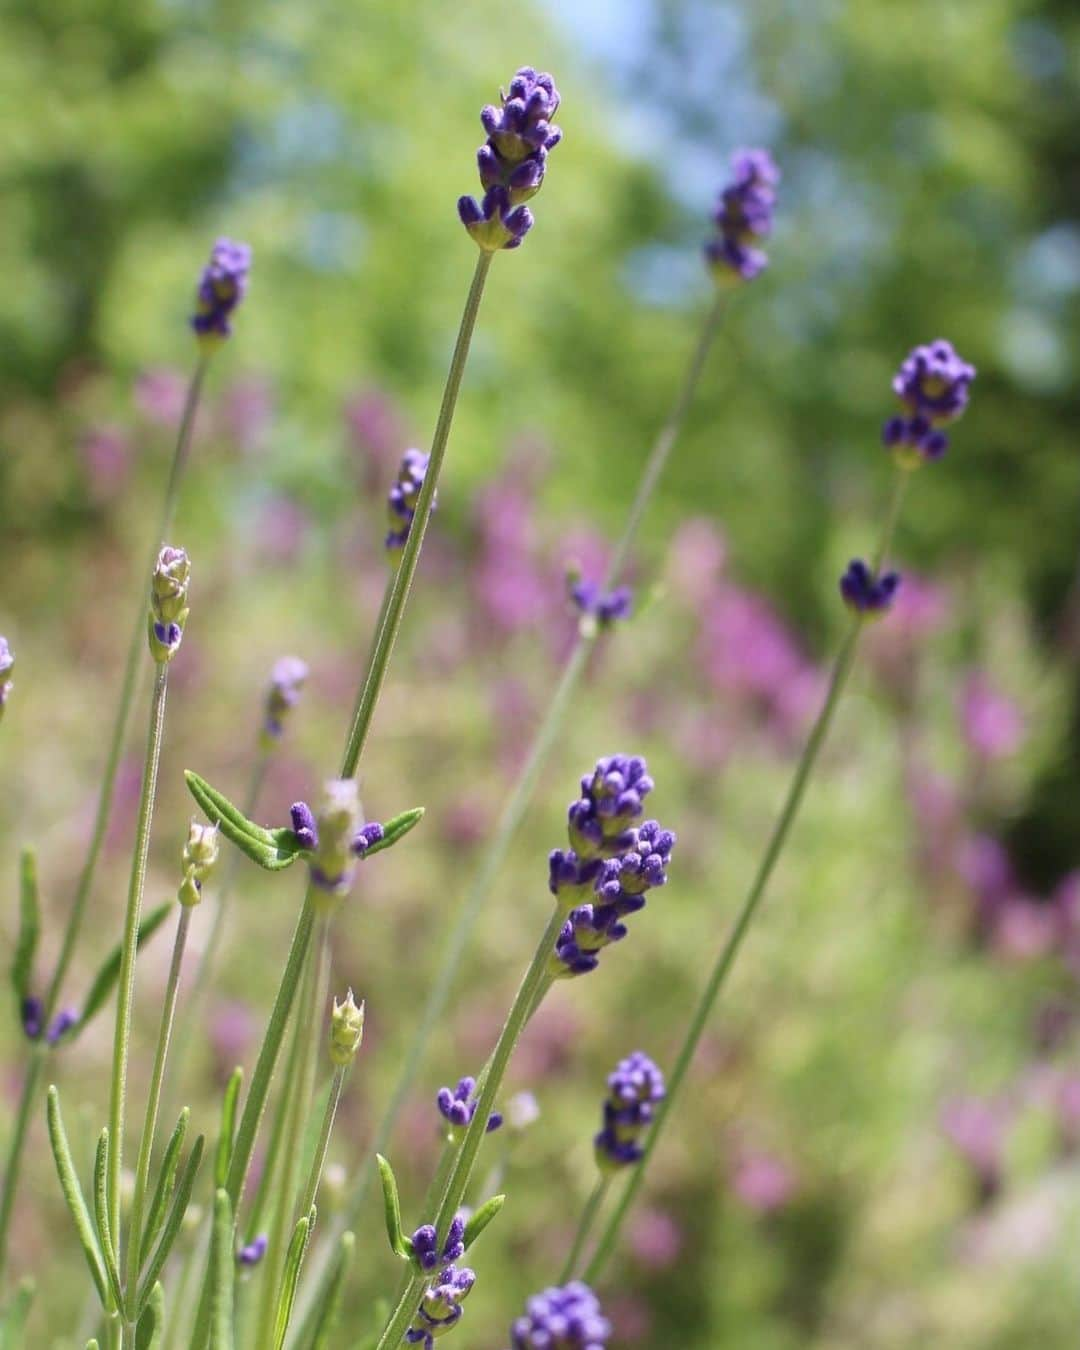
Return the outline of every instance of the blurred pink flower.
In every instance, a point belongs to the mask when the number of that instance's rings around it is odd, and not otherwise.
[[[683,1248],[683,1234],[675,1220],[667,1212],[653,1208],[647,1208],[638,1212],[632,1219],[628,1239],[631,1252],[640,1264],[654,1270],[666,1270],[675,1264]]]
[[[727,556],[726,541],[720,528],[706,517],[692,517],[678,526],[671,542],[667,567],[672,593],[692,608],[699,609],[704,605],[724,568]]]
[[[972,672],[966,680],[961,694],[960,707],[964,733],[968,743],[973,752],[982,759],[993,759],[1009,756],[1019,748],[1025,737],[1025,725],[1021,711],[1014,701],[993,689],[984,673]]]
[[[977,1184],[980,1201],[986,1203],[1000,1190],[1004,1144],[1008,1117],[1001,1105],[979,1097],[967,1096],[950,1099],[943,1105],[940,1117],[941,1128],[950,1142],[971,1169]]]
[[[1073,1153],[1080,1149],[1080,1075],[1070,1074],[1063,1077],[1058,1086],[1056,1097],[1057,1118],[1063,1147],[1066,1152]]]
[[[255,1021],[251,1010],[247,1004],[236,1000],[225,1000],[217,1003],[213,1008],[210,1021],[210,1041],[219,1066],[226,1072],[230,1072],[233,1066],[244,1061],[251,1046],[255,1030]]]
[[[260,509],[255,531],[255,545],[258,557],[262,560],[281,565],[294,563],[299,556],[310,527],[310,519],[304,508],[290,498],[280,495],[275,495],[265,502]]]
[[[246,453],[259,448],[265,438],[272,421],[274,406],[273,386],[265,377],[249,376],[237,380],[227,389],[221,401],[220,416],[227,435]]]
[[[122,428],[114,425],[104,425],[89,430],[80,438],[79,447],[90,494],[96,501],[103,502],[117,495],[130,473],[132,447],[128,433]]]
[[[466,795],[456,795],[451,803],[440,813],[438,826],[442,839],[456,847],[471,847],[480,842],[485,836],[491,824],[490,812],[480,799]]]
[[[998,911],[994,931],[994,947],[1001,955],[1014,960],[1026,961],[1045,955],[1055,947],[1059,933],[1059,915],[1052,904],[1021,895],[1008,898]]]
[[[624,1292],[604,1298],[604,1311],[611,1321],[619,1345],[638,1343],[652,1338],[653,1320],[647,1301],[633,1294]]]
[[[136,380],[135,391],[136,406],[145,417],[163,427],[174,427],[179,423],[187,393],[187,381],[184,375],[172,368],[152,368],[141,373]]]
[[[404,419],[397,404],[389,394],[372,387],[358,391],[346,400],[343,411],[351,444],[360,453],[368,481],[376,482],[389,470],[397,467],[397,462],[406,447],[408,439]]]
[[[745,1207],[761,1214],[773,1213],[787,1205],[795,1193],[796,1181],[791,1168],[776,1156],[760,1151],[746,1151],[738,1160],[731,1178],[732,1191]]]

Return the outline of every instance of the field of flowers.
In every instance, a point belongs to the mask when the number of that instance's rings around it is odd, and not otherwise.
[[[466,1350],[1066,1349],[1080,1318],[1080,530],[1076,371],[1080,334],[1080,19],[1056,4],[909,5],[884,44],[887,0],[852,8],[698,3],[526,7],[494,24],[486,6],[233,6],[36,7],[18,0],[0,13],[0,162],[12,205],[0,227],[9,280],[0,307],[0,860],[8,1016],[0,1020],[0,1350],[335,1350]]]

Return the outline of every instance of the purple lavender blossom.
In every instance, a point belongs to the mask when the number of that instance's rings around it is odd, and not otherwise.
[[[450,1265],[425,1290],[412,1324],[405,1337],[406,1343],[422,1345],[423,1350],[433,1350],[434,1341],[451,1330],[462,1317],[462,1303],[470,1292],[477,1278],[472,1269]]]
[[[598,1164],[602,1169],[615,1168],[635,1163],[643,1157],[642,1136],[654,1118],[656,1106],[664,1099],[666,1092],[663,1075],[653,1061],[642,1051],[635,1051],[619,1063],[608,1079],[609,1094],[603,1106],[604,1127],[593,1139]]]
[[[440,1088],[436,1097],[436,1102],[439,1112],[450,1124],[454,1132],[465,1129],[473,1119],[478,1102],[476,1094],[476,1080],[471,1076],[464,1076],[453,1091],[445,1086]],[[500,1113],[494,1112],[489,1115],[486,1130],[487,1134],[493,1132],[503,1124],[503,1118]]]
[[[357,831],[352,844],[352,852],[359,857],[363,857],[372,846],[382,840],[385,835],[384,826],[378,822],[370,822]]]
[[[290,813],[292,828],[300,845],[304,850],[313,851],[318,847],[318,832],[316,820],[310,807],[306,802],[300,801],[293,804],[290,808]]]
[[[285,720],[288,714],[296,705],[309,674],[308,665],[301,659],[294,656],[284,656],[277,661],[272,670],[270,683],[266,694],[264,718],[262,732],[265,741],[271,745],[283,736]]]
[[[938,339],[931,343],[915,347],[905,359],[893,381],[893,390],[908,411],[908,415],[892,417],[883,425],[882,438],[886,447],[894,452],[898,465],[908,469],[915,468],[924,461],[941,458],[948,447],[948,437],[938,428],[959,418],[966,408],[971,384],[976,376],[976,368],[962,360],[949,341]]]
[[[250,1242],[241,1247],[236,1254],[236,1259],[239,1264],[245,1267],[254,1267],[261,1261],[268,1247],[268,1236],[264,1233],[260,1233]]]
[[[0,634],[0,721],[2,719],[6,702],[14,687],[14,683],[6,678],[14,668],[15,658],[5,637]]]
[[[70,1007],[59,1010],[46,1031],[46,1041],[51,1046],[55,1046],[64,1036],[69,1031],[79,1023],[79,1014],[77,1009]]]
[[[891,570],[875,577],[866,562],[860,559],[853,559],[840,580],[839,587],[845,603],[854,611],[867,616],[879,616],[889,609],[899,588],[901,579],[899,573]]]
[[[570,843],[580,858],[607,856],[621,852],[627,844],[626,832],[643,811],[643,798],[653,789],[653,781],[648,775],[644,758],[617,754],[599,760],[592,774],[582,776],[582,797],[570,806],[568,814]]]
[[[726,284],[736,284],[756,278],[768,265],[767,255],[754,244],[771,232],[780,172],[768,151],[761,149],[742,149],[732,156],[733,181],[722,191],[713,217],[719,233],[705,245],[706,258],[715,277]]]
[[[195,313],[190,321],[202,345],[216,345],[231,335],[231,315],[245,295],[252,256],[250,247],[222,236],[216,241],[209,262],[202,275],[197,294]]]
[[[421,1225],[410,1238],[414,1261],[425,1271],[431,1271],[449,1265],[460,1258],[464,1253],[464,1239],[465,1220],[459,1213],[452,1221],[440,1256],[437,1245],[437,1233],[435,1227],[430,1224]]]
[[[35,1040],[39,1038],[43,1029],[44,1008],[42,1000],[35,996],[27,996],[22,1001],[20,1007],[20,1018],[23,1031],[28,1039]]]
[[[391,551],[402,549],[407,539],[424,482],[429,461],[429,455],[415,448],[407,449],[402,458],[397,479],[391,488],[388,497],[388,516],[390,528],[385,539],[385,547]]]
[[[532,213],[522,204],[535,195],[542,186],[548,153],[561,141],[562,131],[551,122],[561,102],[551,75],[524,66],[515,73],[507,92],[500,91],[500,106],[487,105],[480,117],[488,138],[477,154],[479,176],[486,193],[479,204],[471,195],[458,199],[458,214],[464,226],[481,249],[490,252],[518,247],[533,223]]]
[[[571,578],[569,586],[570,599],[582,617],[592,617],[601,628],[610,627],[615,621],[628,618],[631,614],[633,602],[633,592],[629,586],[619,586],[605,593],[597,582],[578,578]]]
[[[527,1300],[525,1315],[516,1320],[510,1330],[511,1350],[605,1350],[612,1328],[592,1290],[583,1282],[574,1281],[563,1287],[551,1287]]]

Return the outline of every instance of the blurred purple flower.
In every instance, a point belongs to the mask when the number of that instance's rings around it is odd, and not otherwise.
[[[761,1214],[773,1213],[785,1207],[791,1201],[796,1189],[795,1177],[790,1167],[775,1155],[759,1151],[745,1151],[737,1162],[730,1181],[733,1192],[746,1208]]]
[[[384,542],[388,551],[395,552],[403,548],[407,540],[427,471],[429,455],[417,449],[406,449],[400,463],[397,478],[391,487],[388,497],[388,513],[389,529]],[[431,509],[435,509],[434,500]]]
[[[966,740],[973,753],[981,759],[988,760],[1006,757],[1016,752],[1023,742],[1025,734],[1024,716],[1015,702],[994,689],[984,671],[974,671],[965,679],[960,700],[961,717]]]
[[[186,397],[187,381],[179,371],[171,368],[152,368],[141,373],[136,380],[135,391],[135,401],[140,412],[151,421],[167,428],[174,428],[180,421]]]
[[[215,243],[208,263],[201,276],[196,298],[195,312],[191,320],[192,327],[202,343],[217,343],[231,336],[231,316],[246,294],[253,252],[248,245],[221,236]]]
[[[525,1315],[515,1321],[510,1331],[511,1350],[604,1350],[612,1329],[596,1297],[588,1286],[578,1280],[561,1288],[551,1287],[527,1300]]]
[[[705,254],[714,276],[728,284],[752,280],[768,266],[767,255],[754,245],[771,233],[780,172],[768,151],[761,149],[742,149],[733,154],[731,163],[733,180],[721,193],[719,203],[714,213],[717,235],[705,245]]]
[[[653,1270],[662,1271],[675,1265],[684,1247],[684,1235],[676,1221],[664,1211],[646,1208],[633,1215],[628,1235],[628,1243],[631,1251],[639,1264]]]
[[[128,478],[131,469],[132,449],[130,438],[126,430],[116,425],[104,425],[87,430],[79,440],[79,450],[90,494],[96,501],[103,502],[116,496]]]
[[[911,469],[923,462],[940,458],[948,447],[948,438],[940,428],[961,416],[968,403],[970,386],[976,375],[975,368],[963,360],[947,340],[938,339],[933,342],[913,349],[905,359],[893,381],[893,390],[910,415],[893,417],[883,427],[882,438],[886,448],[892,451],[901,467]]]
[[[664,1076],[654,1062],[643,1051],[636,1051],[619,1062],[607,1079],[608,1095],[603,1105],[603,1128],[594,1138],[594,1149],[598,1165],[601,1169],[618,1168],[639,1162],[643,1155],[642,1138],[654,1118],[658,1104],[664,1100],[666,1093]]]
[[[672,596],[693,609],[700,610],[712,593],[713,589],[724,569],[727,556],[727,546],[722,530],[706,517],[691,517],[677,527],[670,546],[667,567]]]
[[[976,1185],[978,1201],[983,1205],[994,1199],[1001,1189],[1003,1156],[1007,1117],[1000,1105],[978,1097],[968,1096],[951,1099],[943,1106],[940,1118],[941,1128],[951,1143],[970,1168]]]
[[[257,554],[261,559],[278,566],[289,566],[298,559],[311,525],[310,517],[304,508],[290,498],[280,495],[274,495],[261,507],[254,534]]]
[[[268,379],[258,376],[249,376],[233,381],[223,396],[219,411],[227,436],[245,452],[257,450],[264,442],[273,418],[274,406],[273,386]]]
[[[889,610],[900,587],[900,575],[894,571],[888,571],[878,575],[873,574],[867,563],[861,559],[852,559],[840,580],[839,586],[842,597],[849,608],[868,617],[878,616]]]

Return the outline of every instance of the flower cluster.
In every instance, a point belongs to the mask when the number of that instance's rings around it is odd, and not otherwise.
[[[882,434],[884,445],[892,451],[902,468],[916,468],[924,461],[939,459],[947,449],[948,439],[941,427],[958,419],[968,404],[970,386],[976,375],[975,368],[963,360],[947,340],[938,339],[930,343],[915,347],[905,359],[893,381],[893,390],[907,411],[907,415],[894,416],[884,423]]]
[[[408,536],[428,467],[429,455],[417,449],[406,449],[401,461],[397,479],[391,488],[388,497],[388,512],[389,528],[385,541],[386,548],[392,552],[403,548]]]
[[[208,264],[203,272],[197,294],[195,313],[191,320],[192,327],[203,347],[212,347],[231,335],[231,315],[245,295],[252,256],[250,246],[222,237],[216,241]]]
[[[768,266],[768,256],[754,244],[771,232],[780,173],[768,151],[761,149],[744,149],[736,152],[732,158],[733,181],[721,192],[714,218],[718,234],[704,246],[706,257],[715,278],[729,284],[752,280]]]
[[[522,204],[535,195],[542,185],[548,152],[562,139],[561,130],[551,122],[561,102],[551,75],[522,66],[511,80],[508,92],[500,91],[500,108],[489,104],[481,112],[481,122],[489,138],[478,152],[478,170],[485,194],[481,202],[466,194],[458,200],[458,216],[475,242],[486,252],[518,247],[533,223],[532,212]]]
[[[438,1249],[436,1228],[430,1224],[421,1225],[413,1234],[410,1240],[414,1261],[425,1271],[430,1271],[450,1265],[464,1254],[464,1243],[465,1219],[458,1214],[451,1222],[447,1237],[440,1254]]]
[[[568,808],[569,850],[554,850],[549,857],[549,888],[567,916],[551,958],[550,973],[559,979],[590,972],[599,964],[599,950],[626,935],[625,918],[643,907],[647,890],[664,885],[675,836],[654,820],[634,825],[644,811],[643,800],[654,787],[643,758],[615,755],[599,760],[592,774],[582,778],[582,796]]]
[[[264,745],[269,748],[282,737],[286,717],[299,701],[300,694],[309,674],[308,665],[301,659],[294,656],[286,656],[279,659],[272,669],[270,683],[266,694],[262,732]]]
[[[198,904],[201,898],[202,883],[208,878],[217,862],[219,854],[218,833],[216,826],[204,826],[193,819],[189,828],[189,834],[182,853],[182,882],[178,892],[178,899],[181,904],[190,907]]]
[[[452,1329],[462,1317],[462,1304],[476,1282],[476,1276],[472,1269],[450,1265],[425,1290],[418,1309],[405,1338],[409,1344],[420,1344],[424,1350],[432,1350],[434,1341]]]
[[[562,1287],[552,1287],[527,1300],[525,1315],[515,1321],[510,1332],[511,1350],[605,1350],[612,1328],[592,1290],[579,1280]]]
[[[569,580],[569,596],[575,608],[585,618],[591,618],[601,628],[609,627],[617,620],[628,618],[632,612],[633,596],[631,588],[623,585],[605,593],[597,582],[572,576]]]
[[[869,616],[880,616],[890,608],[899,589],[901,579],[899,573],[890,570],[876,577],[866,562],[860,559],[853,559],[839,581],[840,592],[846,604],[854,611]]]
[[[593,1138],[597,1164],[603,1169],[616,1168],[638,1162],[644,1154],[640,1140],[654,1117],[656,1107],[666,1096],[663,1075],[656,1065],[644,1052],[636,1051],[620,1062],[608,1079],[609,1094],[603,1106],[604,1128]]]
[[[187,601],[191,570],[189,558],[184,549],[166,546],[160,550],[152,577],[149,619],[149,640],[152,657],[160,665],[168,663],[179,649],[189,611]]]
[[[474,1117],[478,1101],[476,1094],[476,1080],[471,1076],[464,1076],[453,1091],[448,1087],[441,1087],[437,1093],[436,1102],[439,1111],[443,1118],[450,1123],[452,1133],[466,1128]],[[489,1134],[498,1129],[503,1124],[503,1117],[499,1112],[492,1112],[488,1119],[486,1129]]]
[[[11,651],[6,639],[0,634],[0,719],[2,719],[5,704],[13,689],[13,683],[8,677],[13,669],[15,662],[15,656]]]

